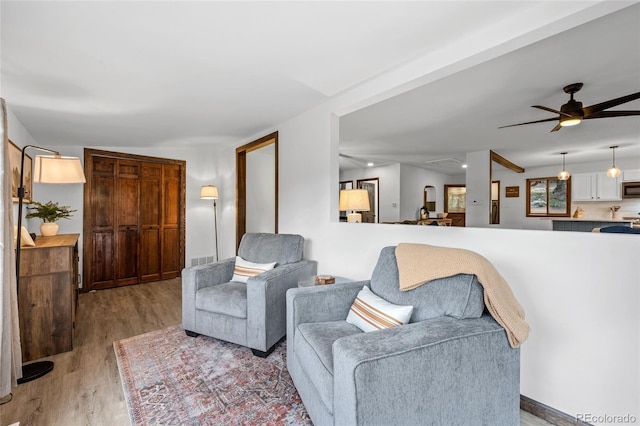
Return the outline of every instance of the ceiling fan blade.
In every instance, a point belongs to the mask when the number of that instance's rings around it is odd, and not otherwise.
[[[636,99],[640,99],[640,91],[632,94],[621,97],[590,106],[583,108],[585,119],[589,116],[602,111],[613,107],[619,105],[629,102]]]
[[[539,105],[533,105],[532,107],[555,113],[561,115],[568,116],[566,117],[571,117],[571,115],[554,109]]]
[[[557,118],[547,118],[549,119],[545,119],[527,122],[510,125],[503,126],[499,127],[499,129],[504,128],[518,126],[530,124],[546,122],[552,121],[556,121],[559,119]]]
[[[561,123],[559,123],[550,131],[553,132],[560,130],[563,127],[559,124]]]
[[[640,115],[640,111],[626,110],[628,111],[603,111],[589,115],[583,118],[585,119],[605,118],[608,117],[616,117],[629,116]]]

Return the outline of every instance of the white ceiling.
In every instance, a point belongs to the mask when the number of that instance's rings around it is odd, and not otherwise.
[[[235,144],[281,123],[351,87],[450,45],[480,39],[499,26],[507,39],[529,20],[545,15],[550,23],[561,17],[580,13],[601,2],[574,1],[548,2],[415,1],[411,2],[225,2],[203,1],[189,2],[5,1],[0,2],[0,90],[12,111],[37,141],[44,145],[87,146],[192,146],[215,143]],[[400,133],[409,136],[403,149],[414,157],[422,146],[435,147],[495,139],[497,151],[502,153],[504,145],[517,139],[521,146],[543,146],[549,136],[544,124],[494,131],[498,125],[547,117],[527,106],[537,102],[557,109],[565,100],[561,86],[579,80],[586,84],[578,97],[585,105],[638,90],[638,19],[637,6],[626,22],[635,22],[635,32],[621,28],[588,31],[588,38],[571,43],[572,53],[549,54],[541,47],[512,60],[499,58],[497,68],[478,66],[483,73],[462,72],[453,88],[444,79],[426,87],[418,97],[434,101],[408,108],[410,112],[389,114],[374,107],[368,111],[382,114],[382,119],[353,115],[365,121],[366,155],[388,151],[388,145],[401,146]],[[628,135],[639,130],[634,117],[608,120],[592,120],[571,133],[562,129],[563,146],[598,137],[601,145],[607,145],[613,131],[627,135],[619,144],[633,144]],[[455,117],[465,117],[464,124],[452,122]],[[576,54],[587,46],[591,55]],[[430,125],[426,133],[419,124]]]
[[[615,155],[640,158],[640,116],[586,120],[577,126],[550,133],[557,122],[551,122],[499,129],[500,126],[555,117],[553,113],[531,108],[533,104],[558,109],[570,99],[561,89],[570,83],[583,82],[585,86],[574,97],[586,106],[640,91],[640,4],[628,8],[535,43],[497,58],[342,117],[340,131],[341,169],[363,167],[368,161],[378,165],[398,162],[438,170],[444,173],[461,173],[466,152],[492,149],[524,168],[561,163],[561,152],[566,151],[568,164],[596,161],[611,161],[610,145],[620,145]],[[640,99],[609,110],[640,110]]]

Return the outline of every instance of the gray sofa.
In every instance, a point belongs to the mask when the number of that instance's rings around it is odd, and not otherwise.
[[[484,309],[483,290],[474,275],[461,275],[433,281],[408,292],[400,292],[394,246],[382,250],[370,281],[292,289],[287,292],[287,367],[314,425],[519,425],[519,349],[510,348],[505,330]],[[365,284],[379,296],[394,304],[415,306],[410,323],[398,327],[365,333],[345,320],[356,296]]]
[[[210,264],[186,268],[182,272],[182,325],[188,335],[195,336],[202,334],[251,348],[256,356],[268,356],[274,346],[286,333],[286,290],[296,287],[299,281],[316,274],[317,262],[303,259],[304,238],[298,235],[280,234],[251,233],[243,235],[237,255],[253,263],[264,263],[277,262],[274,269],[248,279],[246,283],[231,281],[234,273],[235,257]]]

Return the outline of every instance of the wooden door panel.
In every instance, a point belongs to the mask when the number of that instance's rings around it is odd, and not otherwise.
[[[163,173],[164,189],[164,200],[163,204],[164,208],[163,215],[163,222],[164,226],[171,225],[177,226],[180,218],[180,189],[179,166],[166,166],[165,164]]]
[[[116,286],[126,285],[138,282],[138,233],[136,229],[125,229],[118,230],[117,237],[117,245],[116,249],[117,253],[117,279]]]
[[[117,222],[119,228],[133,226],[137,227],[139,222],[138,215],[138,179],[136,178],[124,177],[126,178],[118,177],[117,208]]]
[[[93,232],[92,257],[92,286],[99,285],[102,289],[108,282],[112,287],[114,284],[114,255],[113,232],[108,231],[106,232]]]
[[[170,228],[164,227],[162,246],[163,246],[162,259],[162,275],[163,279],[167,278],[176,277],[180,274],[179,249],[179,228]]]
[[[141,230],[140,272],[142,281],[148,281],[157,280],[161,278],[160,246],[160,232],[159,228],[150,228]]]
[[[94,176],[91,191],[91,195],[93,208],[91,214],[93,229],[100,228],[108,228],[113,229],[114,223],[114,203],[115,181],[113,176]]]

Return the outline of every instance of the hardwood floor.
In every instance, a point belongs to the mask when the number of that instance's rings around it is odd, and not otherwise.
[[[118,340],[181,323],[181,284],[178,278],[169,280],[80,294],[73,351],[45,358],[55,362],[54,370],[46,376],[13,388],[13,400],[7,404],[0,406],[0,426],[5,426],[19,421],[21,425],[55,426],[60,425],[130,425],[112,343]]]
[[[22,425],[56,426],[60,425],[125,426],[130,424],[112,343],[119,340],[181,323],[181,287],[180,278],[166,281],[142,284],[81,294],[79,304],[73,351],[45,358],[55,362],[54,370],[42,378],[20,385],[13,390],[13,400],[0,407],[0,426],[5,426],[18,422]],[[550,423],[521,410],[521,426],[544,426]]]

